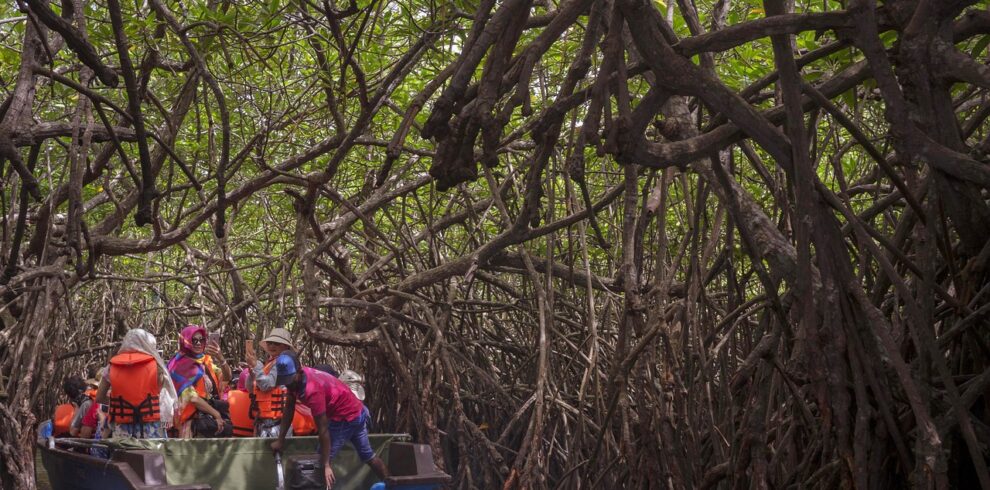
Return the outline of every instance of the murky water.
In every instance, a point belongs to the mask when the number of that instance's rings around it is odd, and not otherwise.
[[[36,484],[38,490],[51,490],[52,488],[46,471],[43,465],[39,451],[35,451]]]

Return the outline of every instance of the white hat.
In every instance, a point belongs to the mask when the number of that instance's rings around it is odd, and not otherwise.
[[[274,328],[269,334],[262,342],[270,342],[282,344],[289,346],[290,349],[293,349],[293,345],[291,339],[291,333],[287,330],[283,328]]]
[[[364,382],[364,378],[360,374],[348,369],[343,370],[338,378],[347,385],[359,400],[363,401],[366,396],[365,390],[362,384]]]

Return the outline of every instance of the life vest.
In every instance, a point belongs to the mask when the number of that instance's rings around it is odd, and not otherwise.
[[[140,352],[125,352],[110,358],[109,379],[112,390],[109,405],[109,420],[115,424],[146,423],[160,420],[159,397],[161,387],[159,381],[158,366],[153,356]]]
[[[254,393],[254,397],[256,409],[256,418],[281,420],[286,398],[286,387],[278,386],[268,391],[263,391],[257,388],[257,383],[255,383]],[[263,366],[263,372],[268,375],[275,363],[274,359]]]
[[[236,437],[254,437],[254,421],[251,412],[251,398],[248,392],[241,390],[229,390],[227,401],[229,405],[229,412],[232,424],[233,434]]]
[[[215,372],[211,357],[206,355],[201,366],[206,376],[199,376],[193,385],[196,392],[199,397],[205,400],[210,398],[207,393],[205,377],[208,375],[213,385],[214,393],[218,393],[220,388],[220,384]],[[198,409],[191,403],[187,403],[179,416],[178,426],[192,418]],[[181,397],[181,393],[177,394]]]
[[[316,434],[317,430],[316,424],[309,408],[301,403],[297,403],[292,422],[292,430],[294,436],[304,436]]]
[[[71,423],[75,412],[76,407],[69,403],[57,405],[54,415],[52,419],[53,429],[52,435],[55,437],[64,437],[69,435]]]

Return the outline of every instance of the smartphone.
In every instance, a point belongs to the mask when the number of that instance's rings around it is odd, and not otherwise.
[[[254,340],[246,340],[245,343],[245,352],[248,353],[255,353],[254,344]]]
[[[212,343],[218,346],[220,345],[221,335],[219,332],[210,332],[208,335],[208,342]]]

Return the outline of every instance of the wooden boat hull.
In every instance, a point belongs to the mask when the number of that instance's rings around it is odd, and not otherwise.
[[[277,476],[276,464],[269,447],[272,440],[263,438],[230,438],[224,439],[114,440],[111,460],[58,448],[38,447],[53,490],[92,490],[209,489],[239,490],[276,488]],[[366,465],[362,464],[352,447],[346,445],[332,462],[339,481],[334,489],[367,490],[378,480]],[[317,437],[288,438],[283,453],[283,458],[317,453]],[[389,445],[393,442],[409,439],[407,435],[376,434],[368,436],[376,453],[387,462]]]
[[[49,448],[41,446],[40,450],[42,463],[45,468],[51,488],[57,490],[113,490],[158,489],[180,490],[209,489],[210,485],[185,485],[149,484],[141,474],[125,460],[113,461],[95,457],[88,454],[74,452],[58,448]]]

